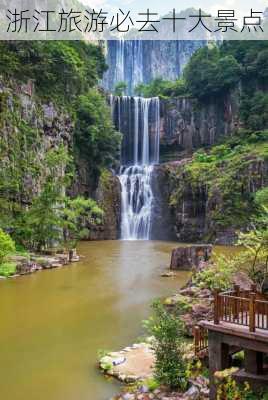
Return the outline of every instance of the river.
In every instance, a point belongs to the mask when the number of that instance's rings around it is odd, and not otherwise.
[[[106,380],[96,368],[97,353],[99,349],[116,350],[135,341],[142,332],[141,321],[147,317],[150,311],[150,304],[154,298],[171,294],[187,281],[188,273],[182,272],[175,278],[160,278],[161,272],[169,263],[171,250],[176,244],[168,242],[138,241],[108,241],[104,242],[84,242],[79,245],[79,252],[83,257],[81,262],[59,269],[43,271],[27,276],[0,281],[0,391],[2,400],[106,400],[118,391],[118,383]]]

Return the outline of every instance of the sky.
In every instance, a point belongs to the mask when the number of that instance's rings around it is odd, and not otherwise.
[[[250,15],[251,8],[255,11],[264,11],[268,6],[268,2],[261,0],[194,0],[146,0],[146,2],[142,0],[82,0],[83,3],[94,8],[98,9],[102,8],[110,12],[121,8],[126,11],[131,10],[132,13],[144,12],[146,8],[159,13],[160,16],[166,14],[174,8],[179,11],[181,11],[193,7],[197,9],[201,8],[201,9],[210,13],[215,16],[217,15],[217,10],[221,9],[224,10],[236,10],[236,17],[241,20],[245,16]]]

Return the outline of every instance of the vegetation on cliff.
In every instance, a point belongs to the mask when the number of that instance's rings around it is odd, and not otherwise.
[[[253,218],[259,215],[263,212],[262,205],[258,203],[266,200],[258,194],[258,189],[265,185],[265,165],[268,161],[268,154],[267,131],[250,133],[245,131],[241,135],[237,135],[220,145],[214,146],[209,151],[201,150],[194,153],[192,160],[183,165],[175,169],[170,169],[171,179],[171,191],[170,202],[171,206],[176,208],[187,196],[189,189],[193,195],[193,198],[197,197],[202,193],[204,194],[206,203],[206,213],[207,223],[210,229],[210,239],[213,239],[213,235],[219,230],[231,226],[237,229],[244,227],[250,227]],[[258,196],[256,201],[256,191]]]
[[[120,155],[120,151],[121,135],[115,131],[111,118],[111,114],[104,97],[96,88],[91,88],[86,95],[80,95],[75,105],[76,113],[76,121],[74,135],[74,141],[75,147],[78,157],[82,157],[87,162],[88,168],[92,175],[100,176],[101,170],[106,167],[114,167]]]

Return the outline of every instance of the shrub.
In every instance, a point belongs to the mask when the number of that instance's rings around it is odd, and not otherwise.
[[[188,365],[184,358],[182,333],[183,329],[183,324],[181,320],[165,310],[164,306],[157,301],[153,306],[153,308],[155,313],[153,318],[150,321],[150,333],[154,336],[155,340],[153,346],[156,356],[154,376],[157,382],[168,386],[173,389],[178,389],[185,390],[188,385],[187,379],[188,373]]]
[[[5,262],[5,263],[0,264],[0,276],[8,277],[14,275],[16,272],[16,264],[14,263],[9,262]]]
[[[232,373],[236,372],[238,368],[232,368],[221,371],[217,371],[214,375],[218,384],[217,391],[217,395],[216,400],[256,400],[261,398],[255,395],[252,391],[248,383],[246,382],[242,385],[237,384],[236,382],[232,377]]]
[[[125,93],[127,89],[127,85],[126,82],[122,81],[121,81],[117,83],[114,90],[114,94],[117,96],[123,96]]]
[[[145,382],[144,380],[144,385],[148,387],[149,391],[153,392],[155,390],[159,387],[159,383],[156,379],[152,378],[148,378]]]
[[[135,87],[135,93],[140,96],[147,97],[155,97],[166,98],[184,96],[188,96],[185,83],[183,79],[178,79],[175,81],[169,81],[159,77],[153,80],[147,84],[141,83]]]
[[[197,273],[193,278],[194,283],[201,288],[207,288],[211,290],[218,288],[218,289],[225,290],[231,286],[233,273],[236,271],[237,259],[235,258],[231,259],[221,256],[216,259],[215,263],[212,264]]]
[[[6,256],[13,252],[15,252],[15,244],[9,235],[6,233],[0,228],[0,264],[2,264],[3,263]]]

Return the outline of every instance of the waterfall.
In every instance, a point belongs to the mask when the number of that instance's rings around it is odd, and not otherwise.
[[[115,97],[111,96],[111,106],[115,125],[123,134],[123,140],[119,178],[121,185],[121,202],[122,206],[121,217],[121,238],[128,240],[142,239],[147,241],[150,237],[151,219],[153,201],[154,199],[151,184],[151,180],[154,164],[159,162],[160,115],[159,108],[159,98],[146,98],[125,96],[119,97]]]

